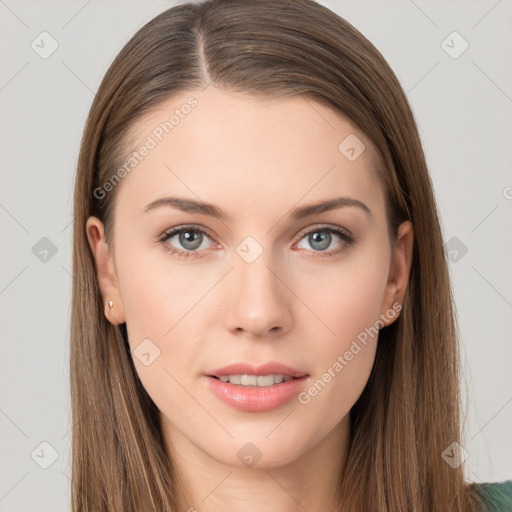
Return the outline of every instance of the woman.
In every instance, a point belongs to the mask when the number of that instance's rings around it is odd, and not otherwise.
[[[75,185],[74,252],[71,365],[73,424],[72,506],[74,511],[210,510],[478,511],[490,506],[489,488],[465,483],[459,407],[457,334],[446,260],[433,191],[413,116],[396,76],[374,46],[343,19],[313,1],[211,0],[169,8],[138,31],[115,59],[96,94],[84,132]],[[490,493],[502,488],[491,484]]]

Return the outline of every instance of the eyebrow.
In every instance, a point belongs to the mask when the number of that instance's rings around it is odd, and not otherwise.
[[[159,207],[165,206],[177,209],[187,213],[197,213],[213,217],[223,221],[230,221],[229,217],[219,208],[213,204],[183,197],[173,196],[169,196],[154,200],[143,208],[143,212],[145,213]],[[368,216],[372,216],[371,211],[367,205],[359,200],[348,197],[339,197],[296,208],[290,213],[291,219],[298,220],[332,210],[344,207],[356,207],[362,209]]]

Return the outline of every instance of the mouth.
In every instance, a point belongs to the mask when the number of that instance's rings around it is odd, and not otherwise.
[[[295,377],[271,374],[271,375],[231,374],[223,378],[210,375],[205,378],[206,386],[216,397],[229,406],[242,412],[266,412],[289,404],[304,388],[309,376]],[[240,384],[234,384],[239,380],[240,380]],[[281,382],[275,382],[283,378]],[[232,377],[234,382],[230,382]]]
[[[255,366],[248,363],[238,363],[205,373],[206,383],[211,392],[226,404],[236,409],[246,412],[265,412],[285,405],[303,389],[310,376],[309,374],[292,368],[283,364],[271,362],[260,366]]]

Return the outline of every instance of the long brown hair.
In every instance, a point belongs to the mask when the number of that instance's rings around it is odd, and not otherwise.
[[[377,49],[347,21],[312,0],[208,0],[174,6],[152,19],[131,38],[110,66],[94,98],[82,139],[74,193],[73,276],[71,333],[72,455],[72,511],[123,512],[140,510],[175,511],[182,485],[164,446],[157,408],[141,384],[130,356],[125,323],[117,327],[107,321],[85,227],[88,216],[96,215],[105,223],[106,239],[110,239],[116,189],[100,198],[94,191],[108,181],[122,163],[134,123],[175,93],[213,85],[232,91],[243,91],[266,97],[301,95],[332,107],[351,120],[369,139],[379,159],[378,169],[385,191],[390,240],[394,243],[399,223],[411,219],[415,232],[411,273],[400,318],[380,331],[375,363],[367,385],[350,414],[352,435],[343,477],[338,484],[340,511],[478,511],[478,495],[464,480],[462,465],[453,468],[443,459],[443,451],[454,442],[461,442],[458,335],[450,281],[433,189],[413,115],[397,78]]]

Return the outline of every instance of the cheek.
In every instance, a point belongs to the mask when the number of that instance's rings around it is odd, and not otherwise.
[[[368,237],[336,261],[326,264],[313,266],[309,263],[300,262],[300,266],[293,271],[297,278],[294,290],[310,308],[312,314],[304,308],[308,319],[303,328],[309,324],[315,328],[325,343],[321,345],[330,351],[342,349],[344,345],[378,320],[380,315],[389,271],[389,256],[386,242]]]
[[[299,403],[311,408],[319,416],[325,415],[326,425],[335,419],[332,412],[338,419],[347,414],[362,392],[369,378],[375,355],[382,302],[388,277],[389,261],[384,240],[384,245],[374,244],[352,253],[342,262],[330,270],[316,276],[314,289],[323,291],[311,295],[313,279],[303,283],[303,294],[309,289],[310,302],[314,307],[315,319],[304,319],[303,329],[310,333],[308,338],[315,341],[308,347],[315,374],[311,385],[299,399]],[[329,409],[328,404],[337,404],[334,409]]]
[[[116,266],[131,345],[145,338],[155,339],[162,343],[171,338],[179,328],[173,328],[185,316],[194,316],[196,306],[215,282],[215,275],[199,277],[194,264],[175,261],[160,247],[150,241],[143,244],[139,239],[131,242],[125,237],[126,243],[119,242],[119,256],[116,260]],[[129,252],[128,247],[132,248]]]
[[[194,344],[194,331],[201,309],[200,300],[214,283],[203,282],[190,270],[192,266],[177,265],[167,261],[164,251],[160,253],[156,248],[135,249],[128,253],[129,257],[121,258],[116,266],[125,314],[129,343],[136,371],[144,387],[160,410],[166,412],[169,404],[180,409],[180,417],[192,419],[195,410],[188,401],[179,383],[183,383],[188,377],[186,370],[190,368],[200,346]],[[143,353],[149,353],[149,364],[145,364]]]
[[[297,398],[300,405],[306,412],[306,417],[315,418],[312,422],[316,425],[322,425],[321,429],[325,433],[348,414],[366,386],[374,361],[378,337],[380,298],[383,290],[375,282],[367,276],[367,280],[355,282],[351,286],[345,281],[340,293],[332,292],[332,296],[323,298],[314,303],[323,310],[324,317],[332,332],[322,326],[318,327],[324,333],[320,336],[310,334],[310,340],[316,340],[304,349],[313,368],[310,385]]]

